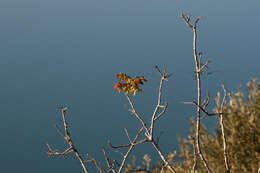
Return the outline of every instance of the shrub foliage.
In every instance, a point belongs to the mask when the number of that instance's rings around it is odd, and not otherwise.
[[[223,117],[227,143],[227,149],[230,167],[230,172],[240,173],[251,172],[258,172],[260,164],[260,82],[258,82],[253,78],[247,85],[247,97],[244,97],[244,93],[240,90],[228,94],[228,101],[224,104]],[[226,172],[225,164],[223,154],[223,143],[220,125],[217,120],[216,124],[215,131],[211,132],[207,129],[205,124],[201,124],[201,129],[200,133],[201,141],[201,149],[210,166],[215,173],[222,173]],[[174,164],[179,173],[183,173],[192,172],[192,168],[194,164],[194,156],[193,152],[194,141],[195,121],[191,119],[191,128],[189,137],[179,139],[179,155],[180,161],[174,161],[175,153],[170,153],[168,156],[169,161]],[[155,173],[164,172],[166,173],[171,172],[165,168],[162,172],[163,164],[159,163],[150,167],[151,159],[145,154],[143,165],[141,166],[136,166],[133,162],[126,167],[125,172],[131,172],[135,171],[142,172],[150,172]],[[197,159],[196,173],[206,173],[207,171],[200,160],[201,159]],[[216,103],[215,112],[220,108],[220,94],[218,93],[216,97]]]

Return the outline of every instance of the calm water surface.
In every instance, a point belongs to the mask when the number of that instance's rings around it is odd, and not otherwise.
[[[194,116],[194,106],[180,104],[184,101],[192,101],[195,97],[195,80],[193,80],[192,32],[186,27],[180,16],[181,12],[191,13],[197,16],[204,16],[208,19],[199,23],[199,48],[212,62],[209,71],[216,71],[213,75],[203,77],[204,94],[209,89],[214,97],[223,82],[229,91],[246,84],[250,77],[259,77],[259,46],[260,34],[259,13],[260,1],[256,0],[242,1],[243,0],[213,1],[199,0],[195,2],[190,0],[91,0],[42,0],[38,1],[30,0],[1,0],[0,5],[0,97],[0,126],[1,134],[0,153],[0,165],[1,172],[26,172],[30,173],[63,172],[82,172],[78,162],[73,156],[68,156],[66,160],[58,158],[47,158],[45,141],[62,150],[65,143],[62,138],[56,133],[55,124],[61,125],[60,114],[56,107],[62,105],[69,105],[68,118],[73,139],[82,153],[89,153],[99,160],[103,159],[101,148],[106,145],[106,141],[110,140],[115,144],[127,143],[127,139],[122,128],[126,127],[133,136],[140,125],[127,111],[127,101],[123,96],[112,89],[116,79],[116,74],[121,71],[133,76],[138,75],[145,75],[148,81],[143,88],[144,92],[133,98],[137,109],[148,122],[156,101],[156,93],[159,82],[159,74],[153,69],[156,64],[174,74],[167,85],[165,98],[169,103],[169,108],[167,114],[161,118],[160,123],[157,127],[157,134],[163,131],[160,144],[164,154],[177,149],[177,136],[184,136],[188,134],[189,128],[189,119]],[[135,154],[139,156],[148,153],[158,160],[156,154],[148,144],[136,148]],[[214,120],[204,120],[213,129]],[[119,156],[115,152],[109,152],[115,158]]]

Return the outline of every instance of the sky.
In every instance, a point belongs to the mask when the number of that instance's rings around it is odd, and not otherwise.
[[[221,90],[222,83],[228,91],[235,91],[240,85],[245,92],[245,86],[251,77],[259,78],[260,74],[259,67],[260,60],[258,51],[260,36],[259,11],[260,1],[224,0],[213,1],[201,0],[194,1],[190,0],[48,0],[1,0],[0,5],[0,97],[0,126],[1,134],[0,153],[1,169],[5,172],[83,172],[74,156],[69,156],[65,159],[54,157],[48,158],[46,144],[47,140],[52,146],[62,150],[65,144],[61,136],[56,132],[55,125],[62,127],[60,113],[56,106],[69,105],[68,119],[73,140],[82,154],[89,153],[103,162],[101,147],[107,147],[113,157],[120,157],[106,146],[107,139],[116,144],[127,143],[123,128],[127,128],[133,136],[139,126],[138,122],[127,112],[127,101],[122,94],[116,92],[113,88],[117,73],[124,72],[132,76],[144,75],[149,81],[142,87],[144,91],[133,98],[137,109],[148,123],[155,105],[160,77],[154,68],[155,64],[173,74],[166,86],[163,99],[169,102],[168,112],[161,119],[157,127],[157,133],[164,132],[159,142],[164,154],[178,149],[177,136],[185,137],[189,131],[189,121],[194,115],[195,108],[190,105],[182,105],[182,101],[191,101],[196,98],[196,82],[193,78],[194,65],[192,51],[192,33],[180,17],[181,13],[186,13],[207,18],[199,22],[198,31],[198,49],[212,62],[208,68],[214,74],[203,77],[203,89],[204,97],[209,89],[213,98],[217,91]],[[137,148],[134,154],[140,157],[146,153],[150,154],[157,161],[158,157],[150,145],[144,145]],[[214,129],[214,120],[207,120],[203,121],[208,125],[210,129]],[[212,99],[211,108],[214,104]]]

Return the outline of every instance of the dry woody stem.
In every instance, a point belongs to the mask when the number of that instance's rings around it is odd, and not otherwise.
[[[155,66],[155,68],[159,73],[161,77],[161,78],[158,91],[158,95],[157,104],[151,117],[151,123],[149,129],[144,121],[141,117],[137,112],[135,108],[134,104],[130,97],[128,93],[125,93],[125,97],[126,97],[130,105],[130,110],[129,110],[138,120],[141,124],[141,128],[140,129],[133,140],[131,140],[128,133],[126,129],[125,128],[125,132],[129,140],[129,144],[125,144],[117,146],[112,145],[109,141],[109,145],[113,148],[120,148],[129,147],[127,153],[123,154],[123,158],[119,168],[118,173],[122,172],[123,167],[124,168],[126,160],[128,157],[130,153],[134,148],[136,145],[149,142],[150,143],[151,143],[159,155],[164,164],[163,168],[164,167],[167,167],[171,172],[176,173],[177,173],[176,169],[169,163],[162,153],[160,148],[159,148],[158,144],[159,143],[154,140],[154,129],[155,123],[166,111],[168,105],[167,101],[166,103],[162,105],[161,100],[162,92],[162,88],[165,81],[167,81],[170,76],[166,71],[161,72],[161,71],[158,66]],[[144,130],[145,138],[138,141],[137,140],[140,135]]]
[[[70,147],[63,152],[60,152],[56,151],[53,149],[51,147],[47,142],[47,144],[49,151],[47,154],[50,156],[53,155],[57,155],[64,156],[72,152],[74,152],[74,153],[80,162],[81,165],[85,173],[87,173],[89,172],[86,166],[82,157],[79,153],[77,149],[75,147],[70,136],[70,134],[68,128],[68,124],[66,120],[66,112],[68,108],[66,107],[62,107],[61,110],[62,114],[62,118],[64,127],[64,134],[62,134],[61,130],[60,130],[57,128],[58,133],[62,135],[67,143],[68,143],[69,146]]]
[[[115,84],[114,89],[118,89],[119,93],[122,89],[126,98],[130,106],[129,110],[136,119],[140,126],[133,139],[131,138],[126,128],[124,129],[128,140],[127,144],[113,145],[108,140],[108,145],[113,149],[114,149],[122,155],[121,162],[118,162],[109,158],[108,154],[104,147],[102,149],[108,170],[103,168],[101,163],[97,162],[95,158],[89,155],[88,154],[85,161],[76,148],[72,141],[66,118],[66,113],[69,107],[60,107],[64,129],[63,131],[56,126],[57,131],[65,140],[68,145],[68,148],[61,152],[54,149],[47,143],[48,151],[48,156],[56,155],[59,156],[65,156],[71,153],[74,153],[85,173],[89,173],[85,163],[91,162],[96,168],[99,173],[106,173],[110,172],[115,173],[120,173],[125,171],[126,166],[126,162],[134,148],[139,144],[150,143],[161,158],[163,164],[161,168],[160,172],[169,171],[173,173],[177,173],[177,171],[173,164],[164,155],[159,147],[159,137],[156,137],[154,130],[159,119],[166,113],[168,106],[168,102],[162,102],[162,93],[165,82],[168,82],[168,78],[172,75],[166,72],[166,70],[161,71],[156,64],[155,69],[160,75],[160,82],[158,92],[157,104],[155,106],[148,125],[137,111],[130,95],[129,94],[135,95],[136,92],[143,91],[138,86],[147,81],[143,76],[132,78],[121,72],[116,76],[121,80]],[[193,149],[193,161],[191,169],[191,172],[194,173],[198,171],[198,165],[203,164],[208,173],[213,173],[203,153],[201,148],[201,134],[200,130],[201,126],[201,121],[204,117],[200,115],[204,113],[206,117],[215,116],[219,117],[219,125],[220,125],[223,143],[223,155],[225,164],[226,172],[231,173],[229,163],[227,141],[226,137],[223,117],[224,113],[224,106],[226,99],[226,89],[222,86],[224,93],[222,102],[216,102],[218,110],[213,113],[210,113],[206,110],[210,100],[210,93],[208,92],[206,100],[202,100],[201,87],[201,75],[206,74],[205,70],[210,62],[209,60],[203,63],[202,61],[203,57],[201,52],[197,53],[197,27],[198,23],[202,18],[198,17],[191,25],[191,15],[182,14],[182,18],[187,26],[193,31],[193,53],[195,65],[195,70],[197,85],[197,99],[190,102],[184,102],[184,104],[191,104],[196,106],[196,124],[194,134],[190,137]],[[140,169],[131,172],[141,171],[150,172],[152,171]],[[125,153],[119,151],[123,148],[126,148]],[[257,172],[260,173],[260,167]],[[155,138],[158,138],[156,141]]]
[[[228,155],[227,149],[227,145],[226,138],[224,127],[223,117],[223,113],[222,112],[219,116],[219,121],[221,129],[223,144],[223,153],[224,157],[225,165],[227,172],[228,173],[232,172],[230,170]],[[226,99],[226,91],[224,87],[224,85],[222,85],[222,86],[224,93],[223,99],[221,104],[220,111],[223,112],[224,112],[224,106]]]
[[[212,172],[207,161],[204,156],[201,150],[200,141],[200,131],[201,113],[201,73],[205,67],[209,64],[209,62],[208,60],[205,64],[201,64],[202,55],[200,53],[200,58],[198,58],[197,47],[197,25],[200,19],[201,18],[197,18],[192,26],[190,23],[191,16],[189,15],[182,14],[182,17],[185,23],[193,32],[193,52],[196,70],[197,89],[197,100],[196,104],[198,105],[197,108],[197,112],[196,129],[196,133],[195,135],[196,139],[196,143],[197,153],[199,156],[208,172],[210,173]],[[194,166],[192,167],[196,167],[197,162],[194,162]]]

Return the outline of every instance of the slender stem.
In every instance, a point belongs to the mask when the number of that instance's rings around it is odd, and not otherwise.
[[[193,162],[194,162],[193,165],[192,169],[192,173],[195,173],[195,170],[197,166],[197,160],[196,156],[197,158],[196,151],[196,142],[194,138],[195,137],[192,137],[192,141],[193,151],[193,157],[194,155]]]
[[[154,110],[151,120],[151,125],[149,129],[147,127],[143,119],[137,114],[136,110],[132,101],[127,93],[125,93],[125,95],[131,107],[131,111],[136,117],[140,122],[142,124],[142,128],[138,133],[133,141],[130,138],[126,129],[126,135],[127,135],[130,142],[130,144],[118,146],[113,146],[110,142],[110,146],[114,148],[117,148],[129,146],[129,148],[125,155],[124,154],[123,159],[119,169],[118,173],[121,173],[124,166],[127,158],[132,150],[134,149],[135,145],[147,142],[151,142],[155,149],[157,151],[163,162],[165,167],[166,167],[173,173],[177,173],[177,172],[173,166],[171,166],[169,162],[165,158],[162,153],[158,145],[154,140],[153,136],[153,132],[155,121],[159,118],[164,114],[167,108],[168,103],[166,101],[165,105],[161,105],[161,101],[162,91],[163,81],[166,80],[167,82],[167,78],[171,75],[168,75],[166,71],[162,73],[158,67],[159,66],[155,66],[155,67],[160,74],[161,76],[160,84],[158,92],[158,97],[157,104]],[[136,140],[144,128],[145,132],[146,138],[137,142],[136,141]],[[161,107],[163,111],[159,112],[158,112]]]
[[[222,134],[223,146],[223,153],[224,157],[225,165],[227,172],[228,173],[232,172],[230,171],[229,162],[227,149],[227,145],[225,133],[223,118],[223,114],[220,114],[219,118],[220,120],[220,125]],[[223,85],[222,84],[223,91],[224,89],[224,94],[221,106],[221,112],[223,112],[224,107],[224,103],[226,99],[226,91]]]
[[[182,17],[185,23],[188,27],[192,29],[193,33],[193,51],[195,63],[196,70],[197,88],[197,105],[198,103],[197,110],[196,131],[195,137],[196,139],[196,144],[197,152],[203,162],[204,165],[209,173],[211,173],[212,172],[203,154],[202,153],[200,145],[200,129],[201,113],[200,109],[201,103],[201,79],[200,77],[202,69],[201,66],[201,60],[202,59],[198,60],[197,49],[197,23],[199,22],[200,18],[197,18],[192,26],[190,23],[190,17],[191,16],[182,14]],[[192,166],[195,167],[195,166],[196,165]],[[196,163],[195,161],[194,164]],[[204,66],[203,67],[204,69]]]
[[[196,22],[198,22],[198,18],[192,28],[194,37],[193,38],[193,51],[195,62],[196,69],[197,87],[197,102],[199,106],[197,107],[197,114],[196,131],[196,139],[197,151],[199,155],[201,160],[202,160],[204,165],[209,173],[211,173],[212,172],[203,154],[202,153],[200,145],[200,128],[201,114],[200,107],[199,107],[201,104],[201,78],[200,71],[201,73],[200,65],[202,65],[198,63],[197,48],[197,29]]]
[[[121,163],[120,167],[118,171],[118,173],[121,173],[126,161],[126,160],[128,157],[130,153],[134,148],[136,144],[135,143],[138,138],[143,130],[144,128],[143,126],[138,132],[133,141],[130,141],[131,146],[129,148],[125,155],[124,154],[123,159]]]
[[[101,167],[98,163],[95,158],[92,158],[90,161],[94,164],[97,169],[99,173],[105,173],[104,169],[102,168],[101,170]]]
[[[167,160],[166,160],[161,151],[158,145],[159,144],[157,144],[153,141],[151,141],[152,144],[158,153],[165,165],[165,167],[166,167],[173,173],[177,173],[177,172],[174,167],[173,168]]]
[[[153,113],[151,121],[150,134],[151,139],[153,139],[153,135],[154,123],[156,116],[157,113],[160,107],[161,103],[162,87],[164,79],[164,76],[162,76],[160,82],[158,93],[158,99],[157,104]]]
[[[221,114],[220,117],[220,123],[222,135],[223,145],[224,153],[223,153],[224,155],[225,165],[227,172],[228,173],[230,173],[229,163],[227,149],[226,138],[224,129],[223,114]]]
[[[84,170],[85,173],[88,173],[87,167],[85,165],[83,159],[75,147],[71,139],[70,134],[68,130],[68,125],[66,121],[66,118],[65,118],[67,107],[65,110],[63,107],[62,111],[62,115],[64,126],[64,128],[66,139],[70,146],[73,150],[75,153],[75,154],[80,162],[81,165]]]
[[[108,167],[110,171],[113,171],[111,172],[116,173],[114,169],[114,164],[110,162],[109,158],[108,157],[104,148],[102,148],[103,153]]]
[[[140,122],[142,125],[142,126],[146,131],[146,133],[145,133],[148,138],[149,136],[149,131],[147,127],[145,122],[144,121],[137,113],[133,103],[128,94],[125,94],[126,97],[131,107],[131,111],[136,117]]]
[[[58,155],[63,156],[68,154],[72,152],[74,152],[76,156],[80,162],[81,165],[84,170],[85,173],[88,173],[88,170],[84,163],[82,156],[79,153],[74,145],[70,136],[70,134],[68,128],[68,124],[66,120],[66,112],[68,108],[67,107],[63,107],[61,108],[62,114],[62,118],[64,126],[64,133],[66,134],[62,134],[61,130],[57,127],[56,128],[59,134],[64,137],[64,138],[69,145],[69,148],[67,149],[63,152],[58,152],[51,148],[49,144],[47,142],[47,146],[49,150],[48,155]]]

